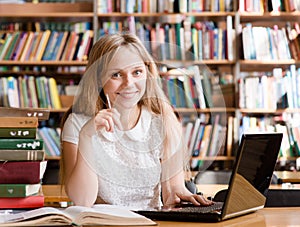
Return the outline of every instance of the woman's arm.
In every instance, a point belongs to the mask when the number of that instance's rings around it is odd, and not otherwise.
[[[91,207],[95,202],[97,198],[98,188],[98,183],[97,176],[91,169],[87,164],[80,153],[78,153],[77,160],[76,164],[69,179],[66,183],[66,190],[69,197],[74,203],[76,205],[86,206]]]
[[[118,119],[113,119],[113,112],[115,112],[118,117],[116,110],[112,109],[104,109],[99,111],[94,118],[91,118],[82,128],[79,133],[79,141],[78,145],[67,142],[63,142],[63,148],[64,158],[63,162],[64,166],[65,182],[65,188],[66,192],[75,205],[92,206],[95,202],[97,198],[98,190],[98,178],[96,172],[92,169],[94,158],[93,152],[98,152],[92,145],[92,137],[96,135],[98,130],[104,128],[108,131],[113,131],[113,127],[115,122],[119,123]]]
[[[69,197],[74,203],[76,205],[88,206],[92,206],[95,202],[97,197],[98,187],[98,183],[96,174],[95,174],[82,157],[81,153],[76,150],[78,149],[77,145],[67,142],[63,142],[64,162],[64,171],[66,181],[65,182],[65,188],[66,192]]]

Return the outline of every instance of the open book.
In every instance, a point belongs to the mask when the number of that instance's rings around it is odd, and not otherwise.
[[[30,226],[53,225],[122,225],[158,225],[151,220],[128,209],[118,206],[102,204],[96,204],[92,208],[80,206],[71,206],[67,208],[63,209],[56,208],[50,207],[45,207],[27,211],[2,215],[0,213],[0,226]]]

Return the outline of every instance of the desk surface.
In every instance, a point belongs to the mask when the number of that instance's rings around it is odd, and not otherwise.
[[[300,183],[300,173],[299,171],[295,172],[289,171],[276,171],[274,172],[275,174],[282,183]]]
[[[191,227],[195,226],[208,227],[231,227],[235,226],[250,227],[283,226],[300,226],[299,217],[300,211],[300,207],[293,207],[289,208],[285,207],[283,208],[265,208],[256,212],[232,219],[217,223],[206,223],[180,222],[156,221],[159,226],[168,227]],[[43,192],[45,196],[45,202],[50,204],[53,202],[66,201],[70,201],[63,190],[57,185],[43,185]],[[212,196],[218,191],[222,189],[226,189],[228,185],[198,185],[200,191],[201,191],[207,196]],[[274,189],[283,187],[280,185],[272,185],[269,187]],[[295,188],[300,188],[300,185],[295,185]]]
[[[232,226],[241,227],[249,227],[284,226],[300,226],[299,217],[300,211],[300,207],[298,208],[263,208],[263,209],[250,214],[245,215],[240,217],[224,221],[217,223],[195,223],[179,222],[175,222],[157,221],[159,226],[168,227],[174,227],[172,226],[181,227],[192,227],[196,226],[207,227],[234,227]]]

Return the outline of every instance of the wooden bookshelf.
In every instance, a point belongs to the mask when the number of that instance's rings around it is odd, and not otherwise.
[[[187,67],[193,65],[204,65],[213,71],[221,72],[219,73],[230,72],[233,74],[234,92],[231,97],[235,105],[228,107],[216,107],[209,109],[200,109],[176,108],[176,111],[184,115],[207,113],[224,113],[224,114],[237,117],[239,123],[242,115],[271,115],[294,114],[300,112],[298,108],[290,109],[251,109],[243,108],[238,106],[238,81],[242,72],[270,71],[275,67],[279,67],[284,70],[293,65],[300,67],[300,63],[299,59],[270,60],[244,60],[242,56],[242,46],[240,29],[247,23],[251,23],[255,26],[265,26],[277,23],[282,27],[288,22],[298,22],[300,17],[299,11],[291,12],[266,12],[262,13],[252,12],[243,12],[238,10],[237,1],[233,1],[234,5],[234,12],[193,12],[171,13],[166,12],[160,13],[122,13],[118,12],[106,13],[98,13],[97,8],[96,1],[89,3],[44,3],[34,4],[30,3],[20,4],[0,4],[0,22],[47,22],[88,22],[92,24],[92,31],[98,31],[103,22],[122,22],[133,16],[137,21],[154,27],[156,23],[164,24],[165,23],[181,23],[187,18],[191,19],[192,25],[195,21],[199,22],[212,21],[218,26],[226,27],[226,20],[229,15],[233,20],[233,35],[235,39],[233,48],[236,56],[233,60],[223,59],[183,60],[157,60],[158,65],[170,65],[173,67]],[[18,66],[23,69],[30,68],[36,77],[41,72],[33,72],[33,67],[43,67],[47,68],[47,73],[53,73],[58,80],[67,80],[74,77],[74,72],[55,72],[60,67],[80,67],[84,68],[87,64],[87,60],[81,61],[72,60],[70,61],[24,61],[0,60],[0,67],[9,67],[7,74],[12,73],[15,66]],[[61,96],[61,101],[64,102],[62,109],[52,109],[51,114],[61,114],[65,112],[70,103]],[[216,158],[219,160],[232,160],[231,157],[222,156]],[[96,34],[93,41],[99,39]],[[5,76],[5,72],[1,72],[1,77]],[[83,72],[78,72],[77,79]]]

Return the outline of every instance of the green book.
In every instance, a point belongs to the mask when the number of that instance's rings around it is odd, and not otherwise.
[[[18,150],[4,149],[0,149],[0,161],[41,161],[45,160],[45,151],[43,150]]]
[[[4,139],[0,139],[0,149],[4,149],[19,150],[41,150],[43,149],[44,141],[41,139],[21,139],[23,138],[15,139],[10,139],[6,138]]]
[[[0,130],[0,138],[29,138],[34,139],[36,138],[36,134],[37,128],[11,128],[1,127]]]
[[[20,35],[20,32],[16,32],[14,33],[13,34],[13,38],[10,44],[4,57],[4,60],[10,60],[15,48],[16,48]]]
[[[41,187],[41,184],[39,183],[35,184],[0,184],[0,197],[25,197],[38,194]]]

